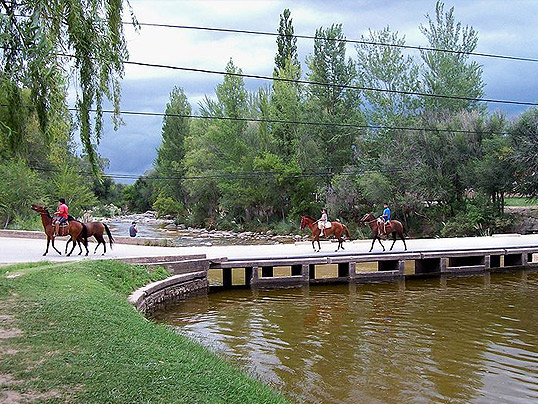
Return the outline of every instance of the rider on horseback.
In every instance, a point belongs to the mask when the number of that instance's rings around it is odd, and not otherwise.
[[[323,208],[321,211],[322,214],[321,217],[318,221],[318,226],[321,231],[320,235],[321,237],[325,237],[325,232],[326,224],[328,220],[328,217],[326,208]]]
[[[53,214],[58,217],[55,223],[55,232],[58,236],[59,230],[60,224],[67,223],[68,221],[68,208],[66,204],[66,202],[64,198],[59,198],[58,201],[58,211]]]
[[[386,234],[386,227],[388,223],[390,226],[390,222],[391,212],[388,203],[385,202],[384,205],[384,209],[382,214],[379,219],[383,224],[383,234]]]

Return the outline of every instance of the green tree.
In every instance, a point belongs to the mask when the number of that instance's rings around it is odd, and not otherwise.
[[[134,184],[128,185],[123,188],[124,197],[127,203],[127,207],[134,212],[145,212],[152,209],[155,199],[153,183],[155,181],[153,177],[155,173],[150,173],[139,178]]]
[[[308,85],[306,107],[308,120],[325,124],[317,127],[308,129],[310,137],[314,139],[318,147],[318,156],[310,156],[310,168],[327,167],[329,173],[336,173],[341,171],[345,165],[351,163],[353,155],[353,145],[357,130],[332,124],[355,124],[363,122],[359,110],[359,96],[356,90],[342,87],[352,85],[356,77],[356,71],[354,63],[350,58],[346,59],[346,46],[341,24],[336,24],[326,29],[322,27],[317,30],[313,53],[307,57],[306,63],[310,70],[307,74],[308,80],[319,84]]]
[[[157,158],[154,165],[157,176],[165,177],[157,182],[155,187],[158,193],[171,198],[178,202],[184,203],[185,199],[185,192],[183,188],[183,179],[185,172],[183,165],[183,159],[185,155],[185,138],[189,136],[190,124],[191,107],[186,96],[181,88],[175,87],[170,94],[170,99],[166,107],[166,115],[163,120],[162,131],[162,142],[157,151]]]
[[[475,51],[478,41],[477,32],[471,27],[467,26],[463,27],[461,23],[455,21],[454,10],[453,6],[449,11],[444,12],[444,3],[437,1],[435,18],[425,15],[429,24],[418,27],[427,39],[431,48],[446,50],[446,52],[431,50],[420,51],[424,62],[423,77],[423,92],[434,95],[446,95],[465,98],[466,99],[456,99],[432,97],[424,97],[426,111],[432,111],[444,110],[457,111],[463,109],[484,109],[475,99],[483,96],[485,84],[482,79],[482,68],[476,61],[469,61],[469,53]]]
[[[188,177],[193,178],[186,181],[186,187],[189,191],[190,207],[194,209],[198,220],[203,218],[213,221],[220,215],[242,216],[247,202],[245,191],[248,187],[248,181],[235,179],[244,171],[251,171],[253,156],[248,146],[248,126],[244,119],[249,113],[249,98],[242,78],[238,75],[242,72],[230,60],[226,67],[227,73],[224,77],[223,82],[216,87],[216,101],[207,97],[200,107],[202,116],[213,117],[218,119],[208,119],[193,125],[192,133],[186,140],[185,168]],[[239,118],[238,120],[222,119],[218,118]]]
[[[0,216],[2,225],[5,229],[15,219],[23,219],[31,215],[32,211],[28,207],[33,203],[38,203],[42,201],[45,193],[44,184],[37,174],[29,168],[25,162],[19,159],[14,159],[0,164],[0,178],[2,178],[2,185],[0,188]]]
[[[283,158],[287,160],[298,156],[299,140],[301,131],[299,123],[294,123],[303,120],[303,115],[300,88],[296,83],[286,81],[276,80],[273,84],[269,113],[270,120],[276,121],[271,123],[272,135],[274,137],[276,144],[275,152]],[[288,64],[287,66],[278,70],[275,77],[293,80],[297,73],[297,67],[293,64]]]
[[[81,140],[95,173],[99,172],[96,148],[102,134],[103,100],[108,97],[113,103],[115,111],[115,123],[120,124],[118,119],[120,95],[119,79],[123,76],[123,63],[128,56],[123,30],[122,14],[123,0],[95,0],[87,2],[76,0],[63,0],[57,1],[38,0],[30,2],[2,1],[0,5],[0,45],[3,49],[1,61],[1,80],[7,84],[8,102],[11,119],[4,123],[10,130],[11,145],[16,146],[23,136],[24,123],[17,118],[23,105],[21,93],[24,87],[30,89],[32,105],[39,119],[41,131],[48,140],[50,117],[59,109],[64,109],[67,92],[67,72],[74,70],[78,89],[76,101]],[[96,111],[93,130],[90,115],[94,107]]]
[[[85,183],[85,178],[79,173],[77,168],[70,166],[64,166],[59,172],[55,172],[48,184],[49,206],[55,206],[59,197],[65,198],[69,207],[69,213],[75,217],[81,216],[85,211],[90,209],[97,204],[97,199],[90,188],[90,184]]]
[[[369,35],[360,37],[363,43],[356,45],[357,55],[358,85],[362,87],[380,89],[389,91],[376,91],[366,90],[362,92],[365,107],[364,112],[368,124],[392,126],[396,125],[404,126],[406,121],[420,113],[421,101],[415,96],[397,92],[416,92],[420,90],[419,69],[411,56],[405,56],[401,47],[405,42],[405,38],[399,38],[397,32],[393,34],[388,26],[379,32],[369,30]],[[371,43],[380,43],[387,44],[387,46],[372,45]]]
[[[510,136],[514,150],[512,161],[515,167],[516,173],[515,172],[516,180],[515,181],[516,191],[529,197],[538,197],[538,191],[538,108],[531,108],[522,114],[513,124],[510,128]]]
[[[297,44],[296,46],[297,39],[294,34],[294,29],[290,11],[289,9],[285,9],[280,16],[280,21],[278,31],[279,36],[277,38],[277,53],[275,57],[275,62],[274,75],[278,77],[280,70],[288,70],[293,71],[292,79],[297,80],[301,77],[300,64],[298,58]],[[291,65],[295,68],[290,69]]]

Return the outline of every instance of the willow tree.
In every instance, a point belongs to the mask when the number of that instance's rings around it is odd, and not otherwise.
[[[0,12],[1,80],[9,89],[7,106],[10,118],[2,125],[9,134],[9,142],[15,154],[24,134],[19,116],[22,109],[29,107],[22,104],[22,89],[29,89],[31,93],[31,109],[37,114],[43,136],[50,140],[49,121],[58,111],[67,109],[67,93],[70,85],[76,89],[76,116],[80,129],[80,135],[84,150],[88,155],[95,173],[99,170],[96,149],[102,135],[103,102],[106,97],[114,106],[114,127],[119,125],[120,81],[124,73],[123,64],[128,54],[123,32],[122,16],[124,2],[120,0],[38,0],[28,1],[14,0],[8,1],[0,0]],[[132,22],[137,24],[131,11]]]

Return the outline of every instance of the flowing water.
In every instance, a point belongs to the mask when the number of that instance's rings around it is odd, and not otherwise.
[[[534,403],[538,402],[538,273],[522,271],[510,274],[497,274],[458,278],[439,278],[403,281],[391,284],[317,286],[280,290],[235,290],[219,292],[181,302],[155,314],[156,321],[174,325],[182,333],[200,342],[264,382],[279,390],[293,401],[304,403]]]

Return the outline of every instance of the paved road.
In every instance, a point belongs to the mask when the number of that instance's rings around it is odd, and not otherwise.
[[[175,255],[206,254],[208,258],[265,257],[275,257],[334,253],[337,243],[322,242],[322,253],[314,253],[310,243],[270,245],[242,245],[187,247],[157,247],[121,244],[115,244],[112,250],[108,249],[105,256],[92,254],[96,243],[90,243],[90,255],[87,257],[75,255],[70,257],[60,256],[50,247],[47,257],[42,256],[46,246],[45,239],[33,239],[0,237],[0,264],[42,261],[71,261],[83,259],[121,258],[136,257]],[[538,247],[538,235],[534,235],[501,235],[489,237],[459,238],[431,239],[420,239],[408,240],[408,251],[453,250],[475,248]],[[368,252],[371,243],[368,239],[344,243],[346,253]],[[65,249],[66,239],[58,239],[56,245],[61,252]],[[403,245],[401,241],[397,241],[393,251],[403,251]],[[381,248],[377,242],[373,251],[381,254]],[[383,242],[388,251],[391,242]],[[77,247],[74,254],[79,253]]]

